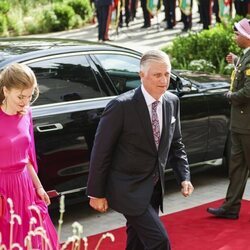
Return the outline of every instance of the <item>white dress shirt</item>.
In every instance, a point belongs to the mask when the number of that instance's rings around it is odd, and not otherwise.
[[[163,99],[162,95],[159,99],[160,100],[155,100],[146,90],[143,85],[142,83],[141,87],[142,93],[145,99],[147,105],[151,120],[152,120],[152,103],[156,101],[157,101],[161,102],[157,105],[157,113],[159,121],[160,129],[160,134],[162,131],[163,124],[162,123],[163,119],[162,108]]]

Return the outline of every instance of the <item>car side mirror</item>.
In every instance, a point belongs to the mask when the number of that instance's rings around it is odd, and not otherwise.
[[[190,92],[192,87],[192,83],[189,81],[182,79],[183,80],[179,79],[177,81],[176,87],[178,91],[179,92],[185,94],[183,93],[188,93]]]
[[[178,78],[176,85],[176,90],[177,88],[178,92],[181,92],[183,88],[183,84],[181,80],[179,79]]]

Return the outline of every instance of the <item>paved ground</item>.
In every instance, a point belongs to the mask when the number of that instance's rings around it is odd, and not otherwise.
[[[139,28],[143,25],[143,19],[142,15],[141,8],[138,8],[137,16],[135,20],[129,23],[129,27],[119,28],[118,33],[112,25],[109,33],[112,40],[111,44],[119,45],[122,46],[138,50],[142,52],[148,49],[153,48],[160,48],[164,46],[173,40],[176,36],[183,35],[187,35],[187,33],[182,33],[183,26],[183,22],[177,22],[177,25],[171,30],[164,30],[166,23],[164,20],[163,22],[164,16],[163,12],[158,13],[151,21],[152,25],[149,29],[143,29]],[[93,24],[80,29],[73,30],[39,35],[31,35],[37,37],[50,37],[65,38],[78,39],[92,41],[97,41],[97,24]],[[194,5],[193,12],[193,24],[192,31],[198,31],[202,29],[202,24],[198,23],[199,19],[199,16],[197,12],[197,7],[198,6]],[[178,7],[176,11],[177,20],[180,20],[180,11]]]
[[[206,203],[220,199],[224,199],[228,184],[227,173],[219,167],[215,168],[208,168],[203,172],[192,175],[192,182],[195,188],[194,192],[191,197],[186,198],[181,195],[179,187],[177,185],[175,180],[167,181],[166,184],[166,194],[164,200],[164,214],[168,214],[185,209],[194,207]],[[103,232],[107,232],[111,230],[125,225],[125,221],[122,215],[110,210],[107,213],[103,214],[96,212],[89,207],[87,203],[82,203],[74,206],[67,207],[64,217],[64,222],[62,230],[62,235],[61,239],[65,240],[68,236],[72,235],[72,230],[71,225],[74,221],[78,221],[83,227],[83,235],[87,236]],[[250,182],[248,182],[245,193],[244,198],[250,200]],[[57,225],[58,213],[55,211],[52,216],[54,220],[55,225]]]

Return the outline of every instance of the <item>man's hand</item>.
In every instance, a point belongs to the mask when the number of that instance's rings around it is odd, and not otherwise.
[[[190,181],[183,181],[181,184],[182,188],[181,191],[183,195],[184,196],[186,197],[191,195],[194,189],[194,188]]]
[[[108,203],[106,198],[90,198],[90,199],[89,203],[92,208],[100,212],[102,212],[102,213],[107,211],[108,207]]]

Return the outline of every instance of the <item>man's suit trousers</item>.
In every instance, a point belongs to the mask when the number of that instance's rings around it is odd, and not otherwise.
[[[163,224],[160,219],[159,214],[158,216],[159,211],[159,207],[162,201],[161,192],[161,186],[159,180],[155,187],[152,195],[150,204],[144,213],[138,216],[132,216],[124,215],[127,220],[127,243],[126,250],[145,250],[143,249],[152,250],[169,250],[171,249],[170,245],[169,238]]]

